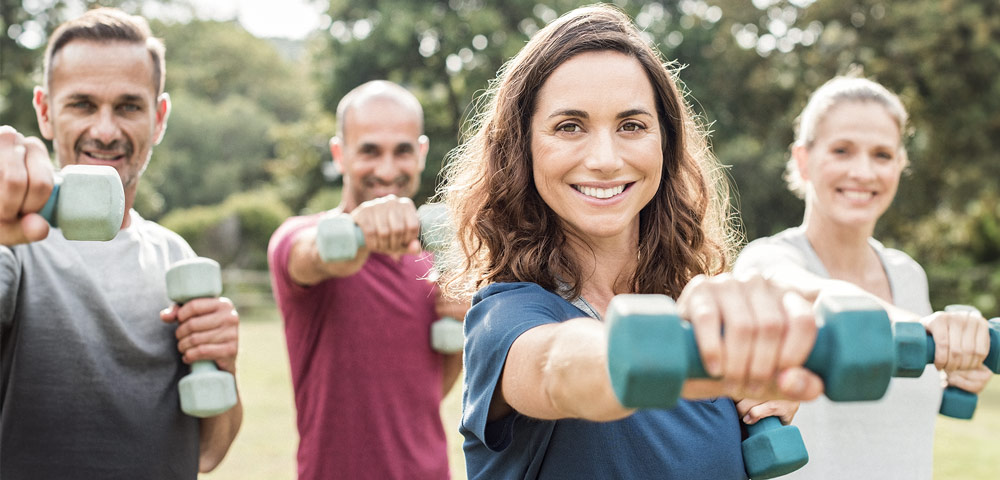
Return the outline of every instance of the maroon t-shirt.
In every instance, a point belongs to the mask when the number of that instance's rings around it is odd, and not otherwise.
[[[351,277],[331,279],[306,289],[294,283],[288,275],[288,257],[296,233],[317,223],[320,215],[289,218],[271,237],[268,254],[274,293],[284,321],[294,392],[300,441],[297,455],[299,479],[354,478],[407,479],[441,479],[449,477],[446,440],[440,416],[443,357],[430,348],[430,325],[436,320],[434,284],[425,279],[431,267],[431,255],[404,256],[398,261],[382,254],[371,254],[361,271]]]

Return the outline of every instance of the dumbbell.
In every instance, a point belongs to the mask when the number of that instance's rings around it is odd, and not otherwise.
[[[935,343],[932,336],[927,333],[923,325],[917,322],[897,322],[893,327],[897,362],[893,376],[902,377],[919,377],[927,365],[935,362]],[[977,406],[978,395],[949,385],[944,391],[939,413],[953,418],[964,419],[971,419]],[[993,373],[1000,373],[1000,319],[991,319],[989,325],[990,348],[984,363]],[[978,312],[974,307],[963,305],[950,305],[945,308],[945,312],[957,312],[961,311]]]
[[[113,167],[100,165],[68,165],[55,174],[53,188],[48,200],[39,213],[52,227],[60,228],[64,237],[70,240],[106,241],[115,237],[121,228],[124,212],[124,192],[119,174]]]
[[[235,380],[231,373],[219,370],[214,361],[208,360],[193,361],[190,373],[180,380],[178,386],[182,411],[191,416],[202,418],[218,415],[228,410],[236,404],[237,400]],[[176,262],[166,273],[167,296],[176,303],[181,304],[197,298],[216,298],[222,293],[221,274],[219,264],[213,260],[201,257]]]
[[[352,217],[346,213],[330,213],[322,217],[317,225],[317,234],[316,245],[321,258],[324,262],[347,261],[355,258],[359,249],[365,245],[365,240],[363,232],[354,222]],[[442,204],[426,204],[417,209],[417,213],[420,224],[420,240],[423,248],[433,251],[440,251],[448,244],[450,233],[447,229],[447,214],[446,207]]]
[[[707,378],[690,324],[681,320],[673,300],[663,295],[642,295],[628,294],[615,296],[609,305],[606,323],[608,330],[608,366],[613,388],[622,405],[632,408],[671,408],[676,405],[685,378]],[[860,296],[823,296],[817,303],[817,317],[823,322],[805,366],[824,380],[826,396],[835,401],[877,400],[883,396],[889,384],[893,367],[892,332],[887,314],[873,299]],[[792,472],[809,461],[799,430],[793,426],[782,426],[775,417],[748,426],[749,438],[743,442],[744,463],[751,478],[770,478]]]
[[[325,262],[350,260],[356,257],[358,250],[366,244],[363,232],[354,222],[352,217],[345,213],[332,213],[324,216],[317,225],[317,238],[316,243],[321,259]],[[424,204],[416,210],[420,225],[420,241],[424,249],[438,253],[442,252],[450,241],[451,233],[447,227],[448,223],[447,207],[442,204]],[[462,351],[464,340],[463,324],[452,317],[444,317],[431,324],[431,346],[437,353],[452,354]]]

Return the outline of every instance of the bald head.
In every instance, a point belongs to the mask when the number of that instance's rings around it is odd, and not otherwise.
[[[338,123],[337,136],[346,140],[346,131],[352,120],[352,113],[373,103],[379,103],[383,104],[390,103],[397,107],[400,115],[411,115],[418,122],[420,133],[423,134],[423,113],[422,106],[414,95],[404,88],[395,83],[383,80],[376,80],[367,82],[355,88],[342,98],[338,105],[336,114]]]

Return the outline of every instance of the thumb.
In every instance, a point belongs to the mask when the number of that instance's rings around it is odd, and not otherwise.
[[[49,232],[49,226],[45,219],[39,215],[35,214],[28,214],[21,218],[11,222],[0,222],[0,244],[10,246],[21,244],[29,243],[45,239]]]

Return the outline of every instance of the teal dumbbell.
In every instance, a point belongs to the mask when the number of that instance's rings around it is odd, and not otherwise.
[[[120,177],[114,167],[95,165],[68,165],[55,175],[53,189],[47,202],[39,213],[50,225],[61,229],[64,237],[70,240],[101,241],[110,240],[116,236],[122,225],[124,213],[124,193]]]
[[[612,385],[619,400],[624,406],[634,408],[671,408],[676,405],[684,381],[689,378],[707,378],[690,324],[680,319],[673,301],[664,295],[617,295],[609,304],[607,317],[608,335],[608,364]],[[805,366],[824,380],[826,396],[835,401],[877,400],[883,396],[890,382],[893,365],[892,333],[887,313],[872,299],[859,296],[824,296],[817,304],[817,316],[823,322]],[[798,429],[793,426],[783,426],[773,418],[758,426],[750,426],[750,437],[744,443],[744,461],[751,478],[772,478],[798,469],[809,460]]]
[[[219,370],[214,361],[209,360],[193,361],[191,373],[180,380],[178,386],[182,411],[191,416],[202,418],[219,415],[233,407],[237,401],[235,379],[231,373]],[[167,296],[176,303],[181,304],[199,298],[216,298],[222,293],[221,271],[218,263],[213,260],[205,258],[195,258],[175,263],[166,273]]]
[[[899,377],[919,377],[927,365],[934,363],[936,346],[932,336],[927,333],[923,325],[917,322],[897,322],[893,327],[897,362],[893,375]],[[971,419],[975,411],[978,401],[977,395],[953,386],[947,386],[943,393],[939,414],[960,419]],[[1000,373],[1000,320],[994,319],[989,322],[990,349],[984,363],[993,373]],[[961,311],[979,312],[974,307],[962,305],[948,305],[945,310],[950,312]]]

